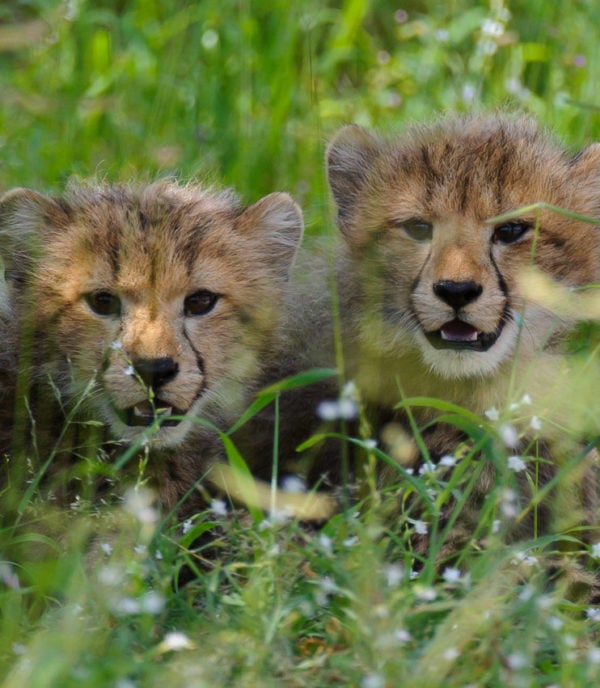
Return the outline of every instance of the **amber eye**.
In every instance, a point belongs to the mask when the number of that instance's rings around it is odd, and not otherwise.
[[[425,220],[418,218],[413,218],[403,221],[398,221],[394,224],[399,227],[402,228],[409,237],[415,241],[422,242],[431,240],[433,232],[433,227],[431,223]]]
[[[87,303],[93,312],[102,316],[118,316],[121,312],[121,303],[119,297],[109,291],[99,290],[86,294],[84,297]]]
[[[495,243],[510,244],[515,243],[531,229],[531,223],[516,221],[518,222],[511,222],[497,226],[494,230],[492,239]]]
[[[220,296],[207,290],[200,290],[187,296],[184,301],[184,311],[186,316],[193,316],[204,315],[211,311]]]

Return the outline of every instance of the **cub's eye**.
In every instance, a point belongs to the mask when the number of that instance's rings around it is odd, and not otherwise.
[[[422,242],[431,240],[433,231],[433,227],[431,223],[425,220],[418,218],[412,218],[407,220],[395,223],[398,227],[402,228],[409,237],[415,241]]]
[[[84,298],[93,312],[102,316],[111,316],[120,315],[121,311],[121,303],[119,297],[108,291],[100,290],[85,294]]]
[[[494,230],[492,238],[494,243],[510,244],[515,242],[527,233],[531,228],[531,224],[524,222],[511,222],[497,226]]]
[[[187,296],[184,301],[184,312],[186,316],[193,316],[204,315],[211,311],[220,296],[207,290],[200,290]]]

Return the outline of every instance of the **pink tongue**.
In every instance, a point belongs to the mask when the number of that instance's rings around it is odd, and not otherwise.
[[[441,337],[443,340],[455,342],[471,342],[476,341],[479,333],[477,329],[466,323],[458,319],[455,319],[443,325],[440,331]]]

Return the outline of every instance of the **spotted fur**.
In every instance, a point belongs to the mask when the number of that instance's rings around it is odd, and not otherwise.
[[[11,442],[13,450],[31,447],[31,433],[44,438],[41,458],[68,415],[81,432],[85,420],[101,421],[105,438],[124,446],[138,440],[162,413],[167,419],[151,437],[149,471],[157,484],[163,505],[170,509],[219,456],[218,442],[196,419],[203,418],[225,430],[247,406],[267,364],[277,329],[289,272],[303,229],[301,211],[287,194],[274,193],[244,208],[234,194],[165,182],[139,186],[72,185],[57,199],[21,188],[7,193],[0,202],[0,233],[7,273],[5,301],[20,314],[20,375],[25,367],[29,379],[18,387]],[[25,396],[34,415],[34,428],[27,418]]]
[[[569,324],[542,306],[529,301],[520,288],[520,272],[532,264],[565,288],[600,282],[600,228],[548,209],[519,211],[533,204],[544,203],[599,220],[600,216],[600,145],[592,145],[573,156],[527,118],[496,116],[449,118],[429,126],[415,126],[400,136],[385,138],[351,125],[336,133],[327,150],[327,169],[343,240],[338,263],[338,290],[344,333],[347,374],[357,380],[362,394],[374,411],[376,428],[395,420],[406,426],[406,418],[393,408],[404,397],[432,397],[452,402],[481,415],[492,406],[501,409],[527,392],[547,418],[564,423],[568,416],[562,406],[570,382],[562,344]],[[557,512],[543,517],[544,527],[576,523],[585,507],[589,516],[595,509],[595,486],[584,468],[565,489],[570,495]],[[540,469],[542,484],[555,474],[557,462],[576,451],[550,421],[539,446],[551,462]],[[424,435],[434,460],[454,450],[462,436],[451,426],[438,425]],[[436,417],[437,410],[416,407],[413,412],[420,427]],[[478,489],[481,501],[493,482],[493,475],[485,472]],[[491,219],[518,210],[508,221]]]

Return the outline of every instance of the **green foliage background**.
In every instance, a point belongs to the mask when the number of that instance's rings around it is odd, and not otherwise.
[[[324,141],[342,123],[353,122],[385,128],[399,127],[406,120],[428,119],[447,110],[508,107],[532,112],[575,147],[598,137],[600,128],[597,91],[600,69],[596,3],[592,0],[545,2],[540,0],[419,2],[348,0],[344,2],[261,0],[146,1],[13,0],[0,7],[0,136],[2,160],[0,188],[21,185],[55,189],[71,175],[100,175],[113,179],[170,174],[215,179],[233,186],[249,199],[278,188],[293,191],[306,208],[312,228],[326,204],[322,159]]]
[[[596,0],[405,0],[270,1],[264,0],[7,0],[0,7],[0,190],[22,185],[55,192],[73,175],[121,180],[162,176],[195,177],[235,187],[248,202],[275,189],[291,191],[304,208],[309,234],[333,232],[323,166],[324,143],[337,127],[351,121],[388,130],[449,111],[506,108],[531,112],[575,149],[600,138],[600,17]],[[504,685],[525,686],[593,686],[600,682],[600,656],[597,646],[600,619],[544,587],[532,563],[525,573],[506,548],[491,546],[459,581],[439,577],[432,561],[415,584],[390,551],[402,541],[400,532],[385,533],[378,513],[336,517],[318,537],[293,524],[278,528],[208,513],[184,536],[127,508],[103,519],[77,519],[64,537],[53,537],[53,525],[35,519],[29,532],[15,536],[9,524],[2,524],[0,547],[9,547],[0,564],[0,678],[3,686],[37,688],[88,686],[123,688],[169,684],[176,686],[358,686],[365,688],[419,684],[426,686]],[[180,590],[173,586],[173,569],[181,565],[191,540],[218,523],[213,549],[196,581]],[[85,544],[92,533],[105,546],[91,563]],[[168,632],[183,632],[188,643],[178,651],[166,642]]]

